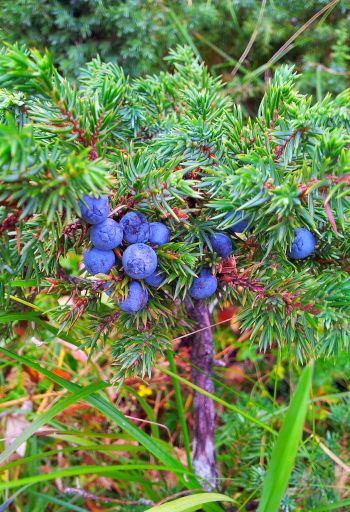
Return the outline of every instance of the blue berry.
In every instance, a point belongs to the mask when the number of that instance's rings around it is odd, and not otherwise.
[[[83,220],[90,224],[97,224],[107,219],[109,212],[109,203],[108,196],[104,195],[100,197],[90,197],[85,194],[81,197],[87,205],[87,208],[80,200],[78,202]]]
[[[123,232],[122,228],[120,224],[111,219],[108,218],[102,222],[98,224],[93,226],[90,231],[90,235],[91,241],[95,247],[101,250],[106,250],[113,249],[119,246],[122,241],[123,237]]]
[[[208,268],[204,268],[200,273],[198,278],[194,278],[193,282],[189,290],[189,294],[195,299],[202,299],[207,298],[214,294],[216,290],[217,286],[217,280],[215,276],[214,277]]]
[[[137,243],[127,247],[123,254],[122,261],[124,269],[126,274],[135,279],[143,279],[151,275],[155,270],[157,266],[157,256],[154,250],[149,246],[141,243]]]
[[[146,288],[142,288],[141,284],[137,282],[133,281],[128,284],[128,293],[126,298],[122,301],[118,303],[119,307],[123,310],[129,313],[133,314],[142,309],[146,305],[148,298],[148,292]]]
[[[135,244],[136,243],[143,243],[149,240],[150,229],[149,224],[145,216],[138,212],[129,212],[121,219],[120,223],[124,232],[124,239],[129,243]]]
[[[107,274],[114,265],[115,263],[115,255],[112,250],[104,251],[100,250],[96,248],[92,248],[92,249],[85,252],[83,259],[85,266],[88,272],[92,275],[96,274],[101,273]]]
[[[155,271],[149,276],[145,278],[145,282],[150,286],[155,287],[157,288],[162,282],[165,279],[166,275],[164,271],[163,273],[159,267],[157,267]]]
[[[209,237],[214,253],[215,251],[219,257],[226,258],[228,257],[232,250],[232,244],[231,239],[227,236],[221,233],[215,233],[213,236],[212,233]]]
[[[248,225],[249,224],[249,220],[244,220],[240,221],[243,215],[241,211],[237,210],[236,212],[232,212],[226,215],[225,220],[228,220],[235,221],[237,222],[229,227],[230,231],[237,233],[243,233]]]
[[[153,222],[151,223],[150,224],[150,229],[149,242],[153,245],[157,245],[159,246],[168,243],[170,239],[170,231],[168,227],[164,224],[159,222]]]
[[[312,233],[308,230],[304,228],[296,228],[294,231],[294,239],[292,243],[291,249],[287,251],[287,256],[292,259],[302,259],[307,257],[314,251],[316,243],[315,239]]]

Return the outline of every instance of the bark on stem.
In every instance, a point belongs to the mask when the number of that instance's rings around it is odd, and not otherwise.
[[[215,414],[214,403],[212,399],[205,396],[198,392],[193,391],[193,421],[194,425],[193,452],[193,467],[195,474],[207,480],[211,485],[206,484],[201,482],[205,490],[211,491],[217,487],[216,480],[217,475],[214,442],[214,426]],[[210,393],[214,393],[214,387],[212,377],[211,379],[213,364],[213,338],[211,326],[211,317],[208,306],[204,305],[199,301],[195,301],[193,306],[187,301],[186,306],[189,317],[197,323],[199,329],[206,328],[200,332],[193,334],[190,338],[192,346],[191,355],[191,362],[207,374],[206,375],[193,367],[191,377],[193,383]]]

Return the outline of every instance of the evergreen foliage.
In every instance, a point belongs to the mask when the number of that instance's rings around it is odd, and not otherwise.
[[[261,2],[254,0],[213,0],[209,2],[181,0],[174,2],[170,0],[153,1],[131,0],[116,1],[110,0],[15,0],[2,0],[0,38],[12,43],[19,42],[43,51],[48,48],[52,54],[55,64],[65,77],[77,77],[82,66],[98,54],[103,60],[119,64],[127,74],[135,76],[157,72],[162,65],[165,70],[163,58],[175,44],[190,43],[215,73],[224,73],[229,89],[240,99],[248,100],[247,105],[262,90],[264,84],[254,72],[269,60],[282,45],[316,13],[328,4],[328,0],[295,0],[267,1],[253,49],[249,54],[238,77],[232,79],[230,74],[255,29],[259,16]],[[305,72],[300,84],[304,91],[317,92],[319,100],[325,91],[341,92],[349,82],[347,63],[349,59],[348,30],[350,15],[348,2],[339,2],[301,34],[283,58],[284,62],[294,63]]]
[[[336,354],[340,347],[349,347],[350,289],[350,193],[349,89],[316,103],[296,90],[297,75],[291,68],[281,67],[270,82],[256,117],[247,119],[227,95],[222,94],[223,81],[212,76],[188,47],[179,47],[166,58],[175,71],[129,80],[116,64],[93,60],[83,71],[77,88],[57,73],[49,53],[28,52],[24,47],[10,46],[0,57],[0,85],[3,97],[0,145],[1,301],[10,314],[4,341],[11,341],[11,326],[20,308],[24,310],[40,300],[40,294],[50,294],[54,307],[44,315],[51,323],[59,322],[62,334],[74,325],[81,344],[92,349],[113,341],[117,380],[133,372],[150,374],[156,351],[162,351],[189,326],[184,304],[193,281],[202,268],[209,268],[219,281],[215,296],[219,304],[235,300],[243,306],[240,315],[243,330],[250,333],[251,340],[265,350],[275,342],[288,345],[299,359]],[[61,258],[90,246],[86,224],[80,220],[78,201],[84,194],[97,196],[108,193],[113,220],[119,221],[126,212],[135,211],[144,214],[150,222],[164,222],[171,231],[170,243],[155,248],[159,268],[166,276],[160,288],[148,287],[148,305],[134,315],[121,311],[115,303],[126,298],[129,280],[122,272],[120,248],[116,249],[117,263],[108,275],[87,276],[83,267],[77,276],[66,275]],[[290,260],[286,255],[298,226],[310,230],[316,238],[316,249],[308,259]],[[210,235],[222,230],[234,242],[232,254],[223,261],[211,249]],[[244,235],[231,234],[227,214],[239,210],[249,222]],[[105,298],[106,282],[116,284],[108,302]],[[87,338],[83,333],[87,324],[94,334]],[[69,296],[64,305],[59,305],[58,298]]]

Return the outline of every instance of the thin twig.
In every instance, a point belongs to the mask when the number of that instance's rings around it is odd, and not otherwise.
[[[299,28],[275,54],[271,57],[267,63],[267,65],[271,65],[275,60],[277,60],[281,53],[290,46],[293,41],[305,30],[320,16],[325,12],[336,4],[340,0],[334,0],[326,5],[306,22],[303,26]]]
[[[110,212],[108,216],[111,217],[114,215],[120,210],[125,207],[127,207],[127,205],[125,204],[121,204],[112,211]]]
[[[266,0],[263,0],[262,3],[257,23],[250,39],[248,43],[246,48],[240,58],[235,67],[231,73],[232,77],[234,77],[243,62],[248,54],[255,40],[262,21],[263,15],[265,8],[266,4]]]
[[[330,459],[334,461],[334,462],[348,473],[350,474],[350,467],[344,462],[335,454],[325,445],[321,442],[317,435],[313,435],[311,432],[311,437],[314,437],[315,440],[319,446]]]
[[[107,503],[116,503],[126,505],[141,505],[152,506],[155,504],[152,501],[142,498],[138,500],[126,500],[115,498],[110,497],[98,496],[87,491],[83,489],[77,488],[73,488],[69,487],[64,490],[64,494],[76,494],[80,495],[83,499],[89,499],[93,501],[101,501]]]
[[[124,417],[130,419],[130,420],[139,421],[143,423],[146,423],[155,425],[163,428],[166,429],[167,432],[169,436],[169,439],[171,439],[171,434],[169,429],[166,425],[156,422],[155,422],[141,418],[139,418],[127,415],[124,415]]]
[[[307,62],[308,67],[309,66],[316,67],[322,68],[321,69],[330,74],[338,76],[350,76],[350,70],[349,72],[345,71],[341,72],[339,71],[335,71],[328,67],[327,67],[320,63],[311,62]]]
[[[224,323],[231,321],[231,318],[229,318],[213,324],[212,324],[192,332],[177,337],[171,340],[171,343],[183,338],[190,336],[197,333]]]
[[[61,391],[52,392],[48,393],[45,393],[29,396],[24,397],[16,399],[10,400],[9,401],[0,403],[0,409],[7,408],[12,407],[10,406],[18,405],[29,400],[33,401],[47,397],[55,397],[63,395],[67,393],[66,389]]]

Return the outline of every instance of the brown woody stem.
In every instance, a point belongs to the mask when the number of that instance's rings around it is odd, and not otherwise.
[[[193,457],[193,467],[195,474],[209,482],[209,484],[202,483],[205,490],[211,491],[217,487],[216,482],[217,474],[214,441],[215,412],[213,400],[196,391],[193,391]],[[187,301],[186,306],[189,317],[197,323],[199,329],[204,329],[190,336],[192,346],[191,355],[191,361],[193,365],[200,369],[192,368],[191,380],[194,384],[211,393],[215,392],[212,378],[213,364],[213,338],[211,326],[211,317],[208,306],[204,305],[199,301],[195,301],[193,306]]]

